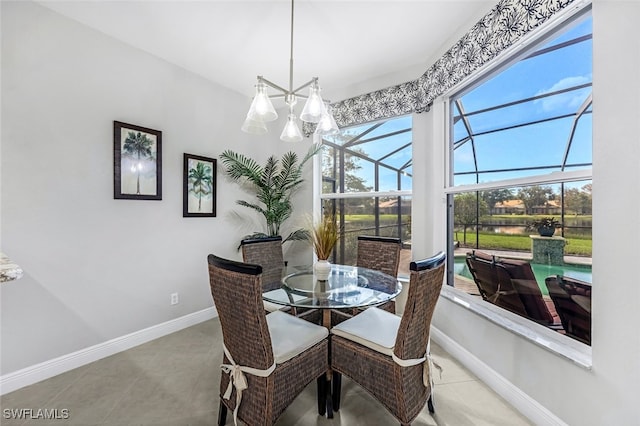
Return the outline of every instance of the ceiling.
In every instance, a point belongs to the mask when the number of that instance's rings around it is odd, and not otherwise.
[[[296,0],[294,17],[294,89],[315,76],[319,77],[324,99],[335,101],[415,79],[494,5],[496,0],[447,0],[379,1]],[[215,0],[203,1],[60,1],[42,0],[40,4],[59,13],[247,96],[252,96],[257,74],[285,88],[289,86],[290,29],[291,4],[288,0],[226,1]]]

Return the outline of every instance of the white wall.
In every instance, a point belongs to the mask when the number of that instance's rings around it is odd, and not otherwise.
[[[445,105],[441,102],[436,101],[428,113],[413,114],[413,159],[414,163],[413,172],[412,232],[412,236],[421,236],[412,240],[412,256],[414,260],[427,258],[440,251],[447,251],[446,242],[447,235],[446,224],[446,197],[443,191],[445,184],[445,158],[446,144],[431,142],[445,140],[445,122],[446,116]]]
[[[239,130],[250,100],[193,74],[76,23],[32,2],[2,2],[2,84],[1,207],[2,250],[26,271],[23,279],[0,285],[1,311],[1,375],[5,374],[207,308],[212,307],[206,260],[208,253],[239,259],[236,249],[240,237],[257,229],[240,221],[232,212],[247,213],[234,200],[251,197],[223,177],[218,163],[217,218],[182,218],[182,161],[184,152],[216,158],[226,149],[233,149],[263,162],[267,156],[293,149],[304,154],[311,141],[291,146],[278,141],[279,130],[268,137],[248,136]],[[113,200],[113,119],[163,131],[163,201]],[[296,196],[296,203],[310,206],[311,180],[304,190]],[[170,294],[178,291],[181,303],[170,307]]]
[[[640,425],[640,318],[637,314],[640,298],[636,266],[640,229],[640,200],[637,187],[640,177],[640,84],[637,77],[640,64],[640,2],[595,0],[593,5],[594,60],[593,169],[594,248],[593,259],[594,298],[593,303],[592,370],[587,370],[512,333],[444,298],[439,301],[433,324],[449,338],[543,406],[558,418],[570,425]],[[426,168],[443,166],[441,148],[444,104],[439,100],[429,113],[416,116],[414,151],[414,217],[442,217],[440,198],[442,183],[440,176],[444,170],[420,172],[429,182],[417,182],[418,164],[425,164]],[[444,246],[432,224],[424,223],[417,225],[414,219],[414,256],[427,255],[439,246]],[[418,202],[421,192],[432,198],[430,203]],[[415,235],[425,235],[424,239],[418,240]],[[443,221],[438,225],[443,229],[447,224]]]

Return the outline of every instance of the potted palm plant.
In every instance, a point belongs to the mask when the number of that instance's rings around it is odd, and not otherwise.
[[[328,260],[339,238],[340,234],[335,217],[323,216],[322,219],[313,225],[309,234],[309,239],[313,246],[316,256],[318,260],[314,264],[314,272],[318,280],[323,281],[327,280],[331,270],[331,265]]]
[[[280,236],[282,224],[292,215],[293,207],[290,196],[303,184],[302,173],[304,164],[322,149],[320,144],[313,144],[300,162],[297,154],[292,151],[285,153],[280,160],[274,156],[269,157],[263,167],[253,159],[229,150],[224,151],[220,156],[222,162],[225,167],[225,173],[232,180],[242,184],[248,183],[255,193],[256,200],[252,202],[244,200],[236,200],[237,204],[248,208],[261,214],[265,220],[266,232],[256,232],[243,238],[254,238]],[[282,242],[308,239],[308,231],[304,229],[297,229],[290,233]]]
[[[527,225],[527,230],[537,230],[540,236],[549,237],[553,236],[556,228],[561,228],[562,224],[552,217],[547,217],[535,220]]]

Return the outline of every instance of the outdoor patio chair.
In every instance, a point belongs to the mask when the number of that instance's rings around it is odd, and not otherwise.
[[[524,260],[506,259],[501,259],[496,262],[500,273],[503,268],[508,275],[514,288],[521,300],[525,308],[526,313],[526,317],[540,324],[554,328],[561,328],[559,317],[555,312],[549,309],[549,305],[545,301],[538,283],[530,263]],[[553,306],[551,302],[548,303]]]
[[[434,412],[431,396],[433,388],[430,369],[428,348],[430,325],[443,282],[446,255],[441,252],[433,257],[410,264],[410,283],[404,316],[399,317],[386,311],[373,307],[332,328],[331,345],[331,366],[333,370],[333,410],[339,410],[341,374],[345,374],[374,396],[403,425],[410,425],[427,403],[430,412]]]
[[[483,292],[479,287],[484,286],[485,294],[491,290],[496,289],[490,301],[519,315],[538,323],[554,329],[561,329],[562,327],[559,317],[552,312],[545,301],[530,264],[526,261],[511,259],[500,259],[481,252],[476,251],[467,256],[467,263],[472,273],[482,295]],[[488,280],[493,284],[487,285]]]
[[[545,280],[548,291],[567,335],[588,345],[591,345],[591,284],[566,276],[557,275],[548,277]]]
[[[526,310],[511,282],[510,277],[506,274],[498,275],[495,258],[485,253],[477,251],[466,254],[466,263],[482,298],[487,301],[519,315],[527,317]]]
[[[262,267],[224,259],[211,254],[208,258],[211,291],[221,324],[224,350],[220,388],[219,425],[225,425],[227,410],[232,410],[237,425],[237,418],[250,425],[272,425],[303,389],[313,380],[317,380],[319,414],[324,414],[326,407],[326,374],[328,370],[328,333],[327,329],[279,311],[266,315],[262,303]]]

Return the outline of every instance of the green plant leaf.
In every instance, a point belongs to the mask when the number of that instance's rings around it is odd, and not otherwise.
[[[225,172],[228,177],[237,182],[247,181],[253,184],[257,204],[238,199],[237,204],[251,209],[261,214],[264,218],[268,236],[275,236],[280,235],[280,229],[283,223],[292,216],[293,206],[290,201],[293,192],[301,186],[304,181],[302,177],[303,165],[323,148],[320,144],[313,144],[300,162],[297,153],[292,151],[285,153],[280,160],[274,156],[270,156],[263,167],[254,160],[241,154],[236,153],[230,150],[226,150],[220,155],[221,161],[225,168]],[[299,230],[292,233],[285,241],[295,239],[300,235]]]
[[[290,233],[284,240],[283,238],[283,243],[287,241],[309,241],[310,237],[310,232],[306,229],[298,229]]]

